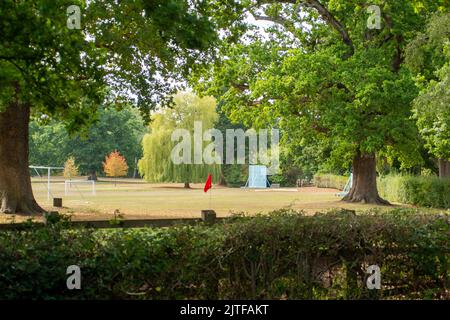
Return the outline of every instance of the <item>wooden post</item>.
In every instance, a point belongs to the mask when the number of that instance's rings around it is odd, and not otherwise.
[[[53,205],[54,207],[58,207],[61,208],[62,206],[62,198],[53,198]]]
[[[214,224],[216,220],[216,214],[214,210],[202,210],[201,213],[201,217],[202,221],[206,222],[207,223]]]

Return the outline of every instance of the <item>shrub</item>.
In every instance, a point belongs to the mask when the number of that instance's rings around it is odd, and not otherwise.
[[[314,186],[318,187],[319,188],[332,188],[336,189],[343,190],[349,178],[349,177],[330,174],[317,174],[315,175],[314,176]]]
[[[244,299],[356,299],[379,298],[391,299],[420,298],[448,299],[449,220],[447,215],[422,215],[417,211],[404,209],[383,213],[372,211],[358,216],[350,211],[335,211],[308,216],[296,211],[282,210],[265,216],[249,217],[236,217],[215,225],[178,226],[169,228],[115,229],[96,230],[88,229],[66,229],[57,224],[33,230],[0,232],[0,299]],[[376,264],[381,267],[382,290],[374,292],[367,289],[365,283],[367,265]],[[82,290],[66,290],[66,267],[73,264],[80,266],[82,274]]]
[[[381,196],[391,201],[427,207],[446,208],[450,208],[450,179],[441,179],[437,177],[429,176],[390,175],[378,178],[378,188]]]

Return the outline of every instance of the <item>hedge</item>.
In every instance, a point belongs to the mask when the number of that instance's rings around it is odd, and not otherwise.
[[[281,210],[265,216],[233,218],[224,223],[208,226],[203,224],[156,229],[66,229],[59,224],[29,231],[10,231],[0,233],[0,299],[373,299],[400,299],[413,298],[448,299],[449,227],[449,217],[445,215],[423,215],[416,211],[398,209],[387,213],[373,211],[360,215],[350,211],[334,211],[306,217],[301,211]],[[382,290],[368,290],[365,284],[367,267],[374,264],[381,267]],[[67,290],[66,285],[66,268],[70,265],[77,265],[81,268],[82,278],[81,290]]]
[[[450,208],[450,179],[444,179],[436,177],[428,176],[396,175],[388,175],[377,178],[377,185],[380,196],[392,202],[396,202],[415,205],[424,207],[445,208]],[[349,177],[330,174],[316,174],[314,177],[314,186],[321,188],[334,188],[342,191]]]
[[[349,178],[349,177],[330,174],[316,174],[313,179],[313,183],[315,187],[322,188],[332,188],[336,189],[343,190]]]
[[[410,176],[408,175],[389,175],[378,178],[378,189],[381,196],[391,201],[426,207],[445,208],[450,208],[450,179],[444,179],[436,177]]]

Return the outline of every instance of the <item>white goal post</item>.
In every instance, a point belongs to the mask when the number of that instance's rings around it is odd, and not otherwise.
[[[71,187],[72,187],[72,184],[76,185],[77,184],[91,184],[92,188],[92,195],[96,196],[96,186],[95,181],[91,180],[65,180],[64,183],[65,189],[64,187],[65,193],[66,197],[67,196]]]
[[[51,198],[51,170],[62,170],[65,168],[63,167],[58,167],[40,166],[34,166],[33,165],[29,166],[29,168],[34,170],[41,179],[42,177],[39,172],[38,169],[43,169],[47,170],[47,199],[50,200]]]

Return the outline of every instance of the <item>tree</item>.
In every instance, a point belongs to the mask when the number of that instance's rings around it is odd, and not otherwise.
[[[417,1],[401,0],[392,2],[340,0],[335,1],[321,0],[292,1],[288,0],[262,1],[243,2],[237,9],[236,20],[245,26],[249,13],[254,19],[273,22],[261,36],[247,22],[247,33],[238,40],[234,37],[224,40],[219,53],[209,68],[198,67],[192,81],[198,90],[215,96],[227,108],[229,116],[255,127],[277,125],[291,135],[304,136],[303,142],[314,141],[308,137],[313,136],[332,148],[329,156],[350,159],[354,176],[352,188],[344,201],[355,202],[387,204],[378,194],[376,183],[376,154],[396,155],[406,167],[421,161],[417,148],[419,135],[411,114],[411,102],[418,93],[410,73],[404,66],[403,58],[406,45],[422,27],[428,14],[444,7],[445,1]],[[381,29],[368,28],[368,6],[376,3],[381,9]]]
[[[143,157],[139,162],[139,169],[145,180],[151,182],[183,182],[186,188],[190,188],[190,183],[204,182],[209,173],[213,174],[213,179],[217,182],[220,175],[220,164],[195,164],[193,159],[195,143],[191,143],[191,138],[194,137],[194,122],[198,121],[202,127],[202,138],[205,131],[212,128],[218,117],[215,110],[216,106],[215,98],[209,97],[200,98],[191,93],[183,92],[185,93],[178,93],[174,98],[175,107],[162,110],[154,115],[150,124],[150,133],[145,135],[143,139]],[[187,141],[187,149],[181,151],[182,156],[189,154],[187,161],[180,163],[174,163],[172,156],[176,147],[184,144]],[[187,137],[182,137],[182,141],[172,141],[172,135],[177,130],[185,130]],[[201,145],[203,153],[203,147],[208,143],[204,141]]]
[[[187,0],[125,1],[112,2],[104,0],[85,1],[79,0],[64,0],[60,1],[46,0],[1,0],[0,6],[0,212],[7,213],[20,212],[30,214],[44,212],[33,197],[28,166],[28,127],[30,116],[49,117],[65,121],[69,132],[77,131],[80,126],[87,125],[94,119],[99,105],[117,104],[130,100],[136,104],[147,117],[155,105],[168,103],[167,94],[175,89],[167,79],[178,79],[189,70],[201,50],[205,49],[216,37],[212,24],[208,19],[207,7],[202,3],[193,3]],[[66,12],[70,5],[79,5],[81,14],[81,30],[68,28]],[[108,86],[115,87],[113,92],[108,90]]]
[[[112,152],[105,158],[105,162],[103,162],[103,166],[106,176],[111,177],[121,177],[126,176],[126,175],[128,171],[128,166],[125,158],[116,150],[117,151]]]
[[[418,34],[408,47],[406,53],[406,61],[411,70],[416,74],[417,84],[421,91],[419,95],[414,101],[414,115],[421,134],[426,143],[425,145],[432,155],[438,159],[440,177],[450,177],[450,60],[450,38],[448,30],[450,29],[450,13],[436,14],[432,16],[424,32]]]
[[[227,164],[223,161],[221,168],[220,178],[217,182],[221,185],[234,186],[241,186],[245,184],[247,180],[248,174],[248,166],[241,164]],[[242,129],[245,131],[250,128],[246,128],[242,123],[234,123],[230,121],[230,120],[222,110],[220,104],[217,107],[218,116],[218,120],[214,127],[219,130],[220,130],[223,136],[226,136],[226,129]],[[228,147],[228,143],[233,143],[234,147],[233,150],[233,154],[237,153],[238,146],[232,141],[227,141],[225,138],[223,145],[223,158],[226,159]],[[245,150],[246,160],[248,164],[248,151],[249,147],[246,143]]]
[[[432,80],[414,101],[414,113],[421,135],[425,139],[427,148],[438,159],[439,171],[439,176],[449,178],[450,174],[450,107],[450,66],[448,62],[447,64],[435,73],[438,75],[438,81]]]
[[[103,167],[104,155],[113,150],[118,150],[127,160],[141,159],[142,153],[141,141],[146,131],[143,120],[136,109],[128,105],[119,110],[113,108],[99,109],[98,114],[98,121],[82,131],[69,135],[63,123],[54,120],[47,124],[40,124],[37,120],[30,123],[30,163],[37,165],[60,165],[64,160],[71,156],[75,158],[81,173],[95,178],[97,172],[103,172]],[[135,168],[130,166],[128,175],[132,175]]]
[[[65,163],[64,165],[64,169],[63,174],[64,178],[69,179],[78,175],[78,167],[75,163],[75,161],[74,157],[69,157]]]

